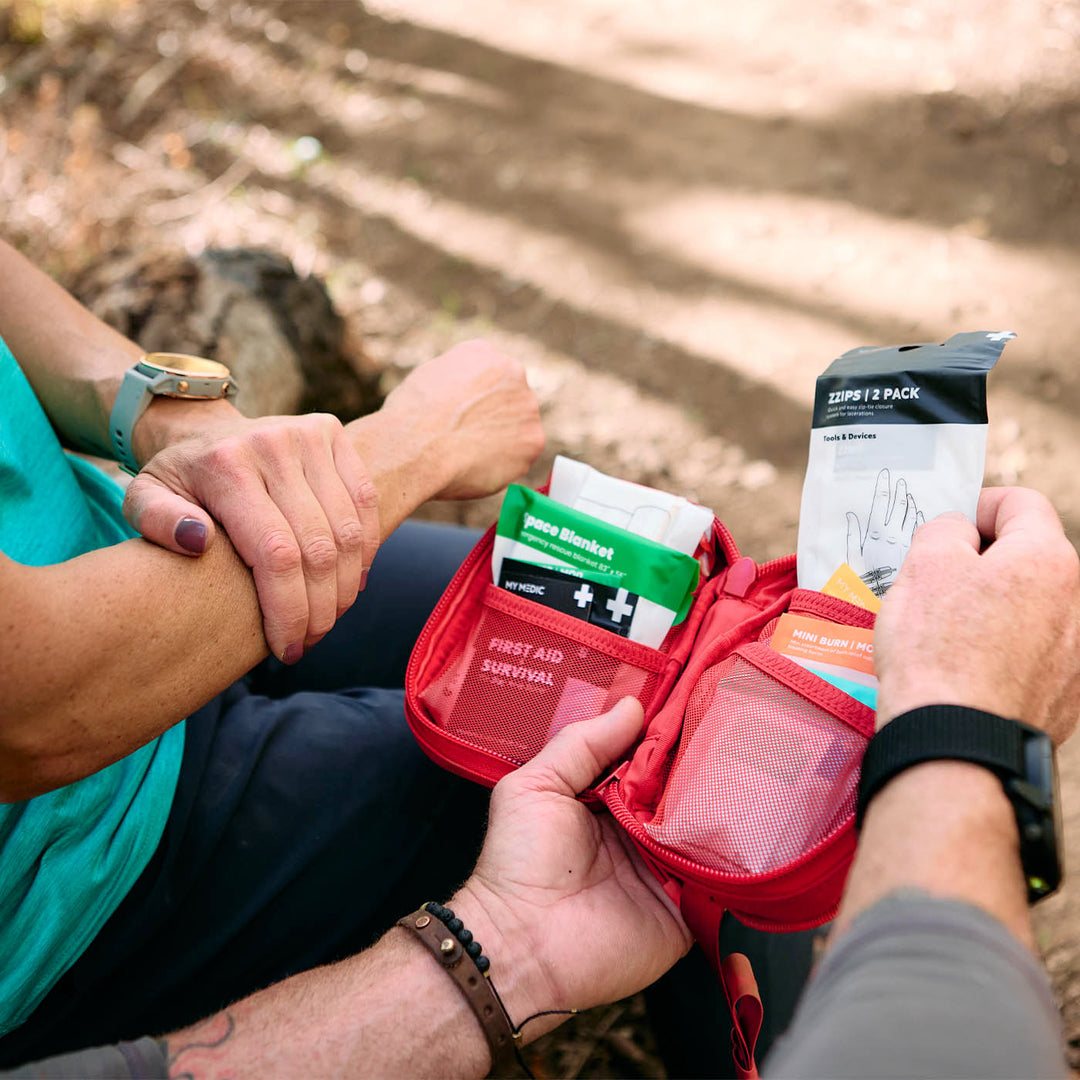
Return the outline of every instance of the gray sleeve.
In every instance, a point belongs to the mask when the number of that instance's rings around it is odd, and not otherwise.
[[[1063,1056],[1060,1019],[1046,974],[1039,963],[996,919],[968,904],[937,899],[915,891],[904,891],[884,898],[857,919],[828,954],[803,995],[793,1021],[764,1064],[763,1075],[773,1080],[781,1078],[952,1078],[1061,1078],[1069,1074]]]
[[[47,1059],[20,1067],[10,1072],[0,1072],[0,1080],[166,1080],[168,1073],[164,1042],[145,1036],[136,1041],[84,1050]]]

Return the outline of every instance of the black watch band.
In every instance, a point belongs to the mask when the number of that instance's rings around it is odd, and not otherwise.
[[[1019,836],[1020,857],[1032,903],[1054,891],[1061,881],[1060,813],[1053,747],[1046,733],[1023,723],[981,710],[953,705],[935,705],[918,708],[895,718],[873,736],[863,758],[856,807],[856,827],[860,829],[870,800],[895,776],[910,767],[930,761],[953,760],[973,763],[996,773],[1015,812]]]
[[[986,767],[1003,779],[1025,777],[1024,727],[1018,722],[985,711],[954,705],[935,705],[915,709],[895,718],[876,733],[869,743],[863,759],[856,810],[856,826],[860,829],[868,805],[876,793],[897,774],[920,763],[942,759],[967,761]]]

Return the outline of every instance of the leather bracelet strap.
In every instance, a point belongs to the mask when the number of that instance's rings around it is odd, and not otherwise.
[[[397,921],[397,925],[408,930],[423,943],[454,981],[477,1017],[489,1045],[492,1061],[488,1075],[494,1077],[516,1077],[524,1075],[517,1056],[517,1043],[512,1024],[486,973],[482,974],[461,943],[442,922],[423,907]]]

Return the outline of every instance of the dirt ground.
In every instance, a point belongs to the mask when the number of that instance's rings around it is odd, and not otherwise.
[[[545,411],[549,448],[532,479],[540,479],[555,452],[568,452],[613,473],[694,496],[727,521],[746,553],[762,559],[793,550],[815,375],[839,352],[857,345],[939,340],[961,329],[1017,330],[991,382],[987,481],[1028,483],[1053,498],[1075,543],[1079,537],[1080,367],[1080,4],[1075,0],[754,0],[437,0],[264,0],[230,3],[211,0],[0,0],[0,227],[6,237],[62,280],[114,247],[269,246],[323,278],[387,385],[410,366],[467,337],[485,335],[524,360]],[[1071,884],[1037,910],[1038,937],[1058,991],[1075,1066],[1080,1063],[1080,739],[1061,754]],[[659,1075],[632,1002],[592,1019],[541,1062],[549,1075]],[[496,504],[435,511],[487,523]]]

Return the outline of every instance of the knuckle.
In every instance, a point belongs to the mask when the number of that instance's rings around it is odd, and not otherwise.
[[[359,512],[375,510],[378,508],[378,491],[370,477],[366,477],[354,486],[351,495],[353,503]]]
[[[242,440],[235,438],[229,438],[216,443],[207,449],[207,464],[214,473],[226,479],[230,479],[235,477],[246,469],[249,464],[249,453]]]
[[[258,457],[272,462],[282,460],[289,456],[293,453],[293,442],[291,433],[287,425],[276,425],[272,427],[261,427],[254,430],[249,436],[251,451]]]
[[[340,525],[337,531],[337,546],[340,551],[348,553],[354,553],[362,549],[366,538],[366,533],[359,521],[349,520]]]
[[[338,418],[331,414],[325,413],[309,413],[296,418],[296,429],[305,441],[321,443],[325,440],[331,440],[342,430],[343,426]]]
[[[305,538],[302,542],[300,550],[303,566],[310,571],[319,574],[328,572],[335,567],[338,553],[337,546],[331,537],[321,534]]]
[[[546,441],[544,431],[538,423],[533,429],[528,440],[528,451],[533,458],[537,457],[543,451]]]
[[[1055,578],[1063,585],[1073,590],[1080,582],[1080,559],[1075,548],[1065,537],[1061,537],[1060,541],[1056,543],[1047,551],[1043,554],[1044,570],[1050,577]]]
[[[122,504],[123,512],[127,515],[136,513],[141,507],[142,503],[149,491],[149,483],[143,479],[142,474],[138,474],[131,481],[125,490]]]
[[[302,556],[294,537],[284,531],[276,530],[264,536],[260,545],[266,570],[277,577],[297,573],[302,567]]]
[[[321,432],[328,432],[332,434],[336,434],[344,429],[342,421],[336,416],[330,413],[320,412],[308,414],[312,424]]]

